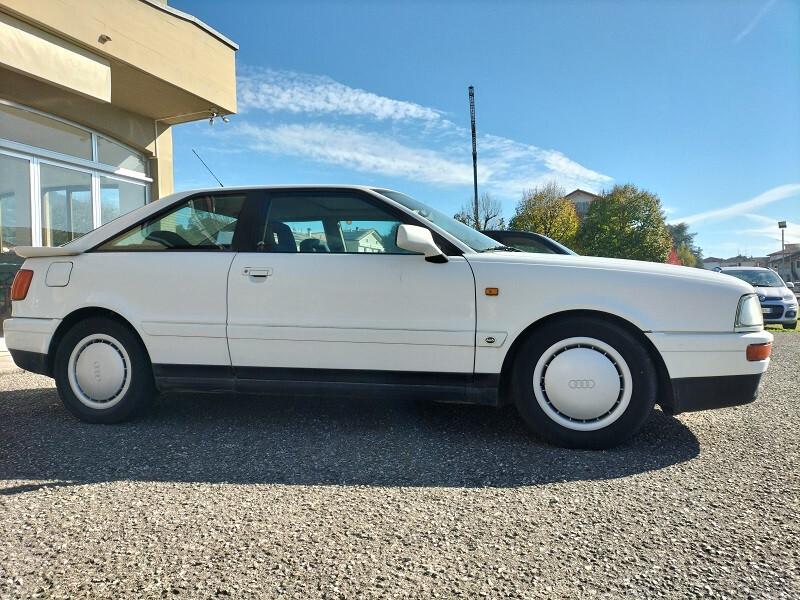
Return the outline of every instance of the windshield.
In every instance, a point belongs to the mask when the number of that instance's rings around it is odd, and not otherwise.
[[[474,250],[479,252],[497,249],[505,249],[497,241],[427,205],[399,192],[381,189],[372,190],[404,206],[423,218],[439,227]]]
[[[777,274],[769,270],[734,270],[729,271],[722,271],[726,274],[731,275],[747,282],[755,287],[784,287],[784,282]]]

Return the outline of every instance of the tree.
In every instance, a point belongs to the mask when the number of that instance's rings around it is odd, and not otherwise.
[[[480,196],[478,205],[479,213],[479,221],[476,225],[474,217],[474,207],[472,201],[466,202],[463,204],[460,211],[454,215],[455,219],[477,230],[494,229],[505,229],[505,223],[502,217],[502,206],[500,202],[496,200],[488,193],[484,193]]]
[[[540,233],[567,245],[573,244],[579,228],[579,219],[573,204],[565,198],[565,191],[556,182],[550,182],[541,187],[537,187],[527,191],[523,195],[510,222],[510,228]]]
[[[655,262],[666,262],[672,245],[671,237],[665,222],[660,200],[655,194],[642,190],[631,184],[617,185],[609,192],[604,192],[599,199],[591,203],[578,237],[578,244],[582,251],[588,255],[643,260]]]
[[[667,225],[674,246],[680,258],[685,266],[697,266],[702,268],[702,249],[693,242],[697,233],[689,232],[689,224],[682,222]]]
[[[693,267],[697,265],[697,260],[695,256],[690,247],[684,244],[679,245],[681,246],[676,247],[677,254],[681,261],[684,266]]]

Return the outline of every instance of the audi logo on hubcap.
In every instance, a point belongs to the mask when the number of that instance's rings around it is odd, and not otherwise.
[[[574,380],[569,380],[568,385],[570,389],[593,389],[595,386],[595,381],[592,379],[572,379]]]

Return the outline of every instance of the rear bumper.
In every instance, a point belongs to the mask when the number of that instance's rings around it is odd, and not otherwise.
[[[48,358],[46,354],[37,353],[24,350],[19,350],[9,349],[12,358],[16,365],[22,369],[31,372],[51,376],[48,364]]]
[[[671,381],[672,389],[672,398],[667,401],[661,403],[662,409],[669,414],[676,414],[688,412],[743,405],[753,402],[757,397],[758,389],[762,374],[708,377],[698,377],[674,379]]]
[[[47,358],[51,341],[56,330],[61,321],[56,319],[23,318],[15,317],[4,320],[3,326],[6,345],[15,363],[22,369],[37,373],[49,375]]]

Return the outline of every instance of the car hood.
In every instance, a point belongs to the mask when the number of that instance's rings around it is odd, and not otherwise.
[[[616,273],[629,274],[633,279],[640,275],[654,275],[709,284],[707,285],[726,287],[741,294],[752,293],[754,288],[740,279],[704,269],[644,261],[575,255],[562,255],[550,254],[495,251],[468,255],[469,263],[477,262],[542,265],[572,269],[594,269],[612,271]]]
[[[794,299],[794,293],[786,287],[768,287],[754,286],[755,291],[760,297],[763,296],[769,298],[778,298],[782,299],[786,296],[791,295]]]
[[[661,332],[720,332],[733,330],[736,313],[741,297],[754,291],[749,284],[733,277],[702,269],[638,261],[580,256],[537,254],[494,251],[464,255],[472,267],[478,289],[499,288],[499,301],[487,301],[478,293],[479,314],[489,314],[522,311],[531,322],[559,312],[580,310],[600,311],[615,315],[632,323],[644,331]]]

